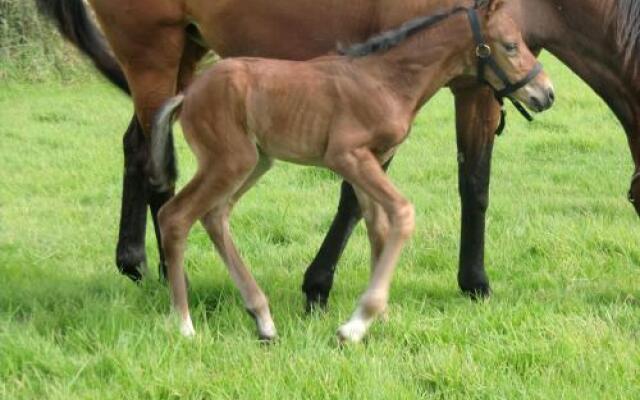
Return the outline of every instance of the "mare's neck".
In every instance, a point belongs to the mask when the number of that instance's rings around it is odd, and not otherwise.
[[[471,70],[472,64],[471,50],[473,42],[472,34],[466,14],[462,12],[458,12],[432,27],[417,33],[395,47],[385,52],[364,57],[356,60],[370,73],[383,82],[385,86],[393,91],[411,107],[416,111],[440,89],[454,78]]]
[[[614,112],[628,133],[637,135],[640,128],[640,72],[634,62],[625,62],[624,54],[616,40],[615,23],[617,2],[610,0],[521,0],[508,3],[521,22],[526,33],[527,42],[535,48],[545,48],[557,57],[578,75],[598,93]]]

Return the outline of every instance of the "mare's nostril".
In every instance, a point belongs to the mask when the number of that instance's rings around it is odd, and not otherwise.
[[[552,105],[554,103],[555,99],[555,94],[553,90],[549,90],[548,96],[549,100],[549,104]]]

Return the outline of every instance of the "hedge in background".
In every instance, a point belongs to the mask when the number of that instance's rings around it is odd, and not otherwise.
[[[76,79],[81,76],[85,77],[92,70],[74,48],[63,41],[52,25],[39,15],[33,0],[0,0],[0,80],[26,80],[33,81],[56,78],[64,80]]]

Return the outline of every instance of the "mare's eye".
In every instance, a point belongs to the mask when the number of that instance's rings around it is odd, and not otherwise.
[[[503,46],[508,53],[513,53],[517,52],[518,48],[518,44],[516,43],[504,43]]]

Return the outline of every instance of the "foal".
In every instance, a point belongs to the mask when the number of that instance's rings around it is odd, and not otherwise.
[[[478,60],[490,61],[485,80],[495,88],[512,87],[512,96],[537,112],[549,108],[553,97],[550,80],[536,68],[536,60],[524,44],[519,29],[504,11],[501,0],[492,0],[483,8],[460,8],[411,21],[399,28],[342,51],[347,56],[328,56],[305,62],[297,62],[250,58],[229,59],[219,62],[193,84],[185,94],[171,99],[159,112],[152,137],[152,172],[154,184],[166,189],[175,183],[175,176],[168,164],[170,126],[179,106],[185,136],[198,161],[198,170],[193,178],[160,212],[161,233],[168,264],[173,304],[181,319],[181,332],[189,337],[194,331],[188,308],[183,263],[185,245],[190,227],[200,219],[228,268],[243,297],[247,309],[256,320],[259,337],[271,340],[277,335],[266,297],[240,258],[231,237],[228,220],[233,206],[271,166],[273,159],[329,168],[354,185],[364,214],[372,253],[371,281],[351,319],[339,328],[338,335],[342,341],[359,342],[370,325],[386,308],[392,275],[403,245],[414,229],[414,208],[393,185],[381,167],[406,138],[417,111],[440,88],[455,77],[477,74]],[[514,86],[504,79],[518,80],[525,76],[529,77]]]

